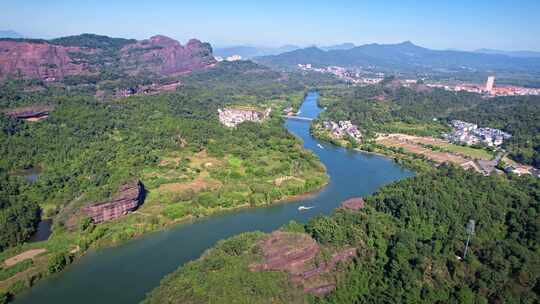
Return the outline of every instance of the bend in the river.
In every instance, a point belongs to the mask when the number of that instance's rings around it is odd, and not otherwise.
[[[285,204],[278,204],[274,206],[241,210],[218,215],[177,226],[168,230],[150,234],[117,247],[109,248],[88,253],[65,271],[53,277],[38,283],[35,287],[17,297],[15,303],[79,303],[135,303],[141,301],[149,291],[158,286],[160,279],[187,262],[197,258],[207,249],[213,246],[217,241],[244,232],[257,230],[268,232],[276,229],[292,220],[303,222],[318,214],[328,214],[339,205],[341,201],[354,196],[365,196],[371,194],[384,185],[412,175],[412,173],[401,168],[391,160],[380,156],[355,152],[317,141],[310,134],[308,121],[288,120],[286,124],[287,129],[304,141],[304,146],[317,154],[328,170],[330,182],[326,188],[315,196]],[[321,110],[317,105],[318,94],[313,92],[308,94],[301,108],[302,116],[315,118]],[[302,205],[316,207],[300,213],[297,208]]]

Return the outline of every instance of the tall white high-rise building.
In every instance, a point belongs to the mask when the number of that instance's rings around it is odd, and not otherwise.
[[[489,76],[486,83],[486,88],[485,88],[487,92],[491,92],[493,89],[495,81],[495,76]]]

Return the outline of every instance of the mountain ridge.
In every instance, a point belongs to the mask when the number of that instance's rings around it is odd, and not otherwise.
[[[520,58],[499,54],[486,54],[463,51],[433,50],[419,46],[408,40],[397,44],[380,44],[376,43],[366,44],[343,50],[330,50],[326,51],[320,48],[306,48],[273,56],[258,57],[254,59],[263,64],[281,67],[291,67],[300,64],[312,63],[316,66],[325,66],[334,65],[351,67],[366,66],[376,66],[385,68],[414,70],[423,69],[464,69],[486,71],[508,70],[515,71],[540,71],[540,58]]]
[[[216,56],[226,57],[235,55],[239,55],[245,58],[249,59],[255,57],[261,56],[276,55],[287,52],[302,48],[295,45],[285,45],[278,47],[260,47],[248,45],[238,45],[236,46],[232,46],[226,47],[216,48],[214,52]]]
[[[513,51],[509,51],[494,49],[482,48],[474,51],[475,53],[492,54],[506,55],[512,57],[520,57],[525,58],[536,57],[540,57],[540,52],[536,51],[524,50]]]
[[[206,68],[215,64],[211,45],[195,39],[189,40],[185,46],[173,39],[162,35],[157,35],[150,38],[138,41],[133,39],[115,38],[93,34],[83,34],[47,40],[35,39],[0,39],[0,80],[10,77],[21,76],[25,78],[52,81],[60,80],[68,76],[95,75],[114,72],[119,75],[138,75],[144,73],[150,73],[162,76],[172,76]]]

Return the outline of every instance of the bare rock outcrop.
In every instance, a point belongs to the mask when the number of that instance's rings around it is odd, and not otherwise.
[[[324,278],[323,275],[334,270],[339,262],[343,262],[357,256],[357,249],[348,247],[333,254],[329,261],[319,263],[316,265],[315,260],[316,256],[320,252],[320,248],[316,241],[306,234],[290,233],[277,231],[260,241],[258,245],[262,251],[264,258],[264,262],[250,265],[250,271],[261,271],[276,270],[287,271],[289,274],[290,281],[296,285],[302,286],[305,292],[318,296],[322,296],[332,292],[335,288],[335,282]]]
[[[62,45],[55,41],[39,40],[0,40],[0,81],[4,80],[9,77],[21,76],[28,79],[39,79],[47,81],[60,81],[67,76],[84,75],[98,75],[103,69],[110,69],[111,64],[115,63],[117,72],[135,75],[144,72],[149,72],[164,76],[170,76],[183,74],[213,66],[216,62],[213,55],[211,45],[192,38],[184,47],[177,41],[165,36],[158,35],[146,40],[128,42],[122,46],[108,48],[104,49],[99,45],[88,47],[82,45],[83,42]],[[99,39],[115,39],[113,38],[105,37]]]
[[[94,223],[100,223],[106,221],[113,220],[123,216],[137,209],[142,202],[143,190],[142,184],[138,181],[133,181],[133,182],[123,185],[114,196],[111,201],[88,206],[84,207],[82,210],[85,215],[91,218]]]
[[[47,118],[49,114],[54,108],[52,105],[36,105],[32,106],[24,107],[9,109],[4,111],[4,114],[14,118],[32,121],[39,120]]]
[[[349,259],[357,256],[357,252],[356,248],[346,248],[334,254],[330,260],[326,263],[322,263],[318,266],[310,269],[301,273],[296,274],[292,276],[293,282],[301,282],[308,279],[316,276],[322,274],[326,273],[334,269],[339,262],[347,261]]]
[[[258,244],[262,250],[265,258],[265,263],[254,264],[249,268],[253,271],[274,270],[285,270],[294,273],[303,271],[305,264],[313,259],[319,251],[319,247],[315,240],[306,234],[286,233],[287,232],[276,231]]]
[[[121,51],[122,62],[131,73],[138,73],[141,69],[163,75],[177,75],[205,68],[216,63],[212,53],[212,49],[210,44],[202,42],[196,39],[191,39],[184,47],[177,41],[165,36],[157,35],[145,40],[123,47]]]
[[[356,211],[364,208],[365,202],[362,197],[355,197],[357,198],[353,198],[343,201],[340,208],[348,210],[352,210]]]
[[[89,68],[86,63],[74,61],[69,53],[76,53],[93,52],[92,50],[76,47],[69,47],[50,44],[46,42],[29,42],[0,40],[0,80],[10,76],[16,76],[20,74],[26,78],[41,79],[51,81],[59,80],[69,75],[80,75],[89,73]]]

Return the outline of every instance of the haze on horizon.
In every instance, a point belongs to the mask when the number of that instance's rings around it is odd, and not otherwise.
[[[0,30],[13,30],[31,38],[49,38],[86,33],[93,33],[119,37],[142,39],[158,34],[166,35],[184,42],[193,37],[209,42],[216,46],[239,45],[278,46],[289,44],[304,46],[309,45],[328,45],[352,42],[356,44],[373,43],[395,43],[409,40],[421,46],[438,49],[455,49],[472,50],[482,48],[510,50],[540,50],[540,19],[536,15],[540,8],[540,1],[533,0],[467,1],[404,1],[392,0],[381,3],[348,0],[326,1],[321,0],[305,1],[294,1],[278,0],[261,3],[247,0],[227,1],[210,0],[197,2],[164,0],[146,1],[131,1],[125,0],[111,1],[99,0],[83,3],[78,1],[62,0],[38,1],[5,0],[0,15]]]

